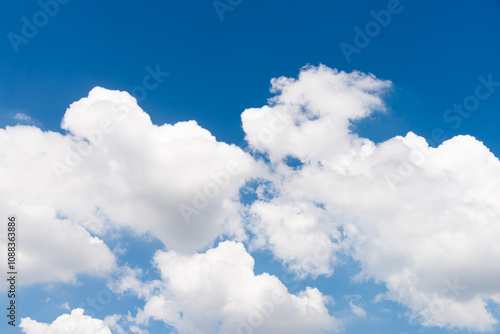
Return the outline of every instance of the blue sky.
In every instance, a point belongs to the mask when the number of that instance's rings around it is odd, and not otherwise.
[[[347,72],[371,73],[379,80],[390,80],[393,84],[388,88],[378,80],[372,93],[385,103],[386,113],[376,106],[350,124],[352,132],[377,144],[411,132],[426,139],[432,148],[457,135],[471,135],[484,144],[484,152],[475,145],[473,150],[487,156],[487,148],[496,157],[500,156],[498,130],[500,99],[500,43],[500,1],[437,3],[423,0],[330,2],[324,1],[219,1],[230,9],[219,14],[212,1],[119,2],[73,1],[57,5],[55,12],[21,43],[12,42],[12,33],[23,37],[24,18],[32,23],[43,9],[43,1],[3,2],[0,21],[0,112],[0,127],[29,125],[42,130],[76,135],[85,119],[76,108],[68,129],[61,129],[62,118],[71,104],[87,96],[94,87],[130,92],[155,125],[171,124],[192,120],[215,136],[217,143],[235,144],[256,161],[262,156],[274,176],[263,175],[252,160],[242,177],[224,196],[234,195],[254,177],[268,178],[284,193],[297,185],[288,172],[280,176],[280,156],[295,156],[307,165],[319,159],[313,154],[271,145],[258,152],[259,144],[245,141],[260,125],[248,123],[248,130],[243,131],[241,114],[248,108],[262,108],[272,96],[270,79],[280,77],[297,78],[304,65],[321,66]],[[142,268],[142,283],[161,279],[159,267],[151,263],[156,252],[176,251],[174,230],[165,230],[160,238],[154,229],[142,228],[120,220],[109,202],[85,205],[85,195],[74,195],[75,206],[62,201],[60,195],[72,187],[85,187],[76,182],[39,202],[25,194],[32,187],[42,187],[33,194],[42,194],[44,185],[31,184],[27,180],[13,198],[2,197],[2,209],[47,205],[91,235],[99,238],[115,257],[116,267],[100,277],[90,270],[76,270],[74,279],[48,278],[44,281],[31,280],[23,285],[20,271],[19,319],[27,317],[48,324],[76,307],[89,308],[87,298],[99,295],[99,291],[112,291],[112,301],[94,311],[96,320],[116,314],[135,317],[146,301],[134,292],[109,289],[109,285],[124,278],[123,267]],[[421,307],[412,297],[393,297],[375,303],[376,296],[387,292],[390,279],[376,269],[365,253],[372,248],[354,247],[358,253],[348,250],[331,264],[333,273],[282,281],[293,295],[309,286],[318,288],[324,296],[331,296],[336,302],[327,304],[328,315],[344,322],[339,331],[346,333],[463,333],[480,328],[472,319],[467,325],[447,319],[442,326],[424,326],[411,307]],[[255,275],[268,273],[280,278],[291,271],[287,256],[275,246],[258,246],[255,235],[272,233],[242,214],[247,239],[217,233],[194,249],[180,251],[205,253],[223,240],[241,241],[255,261]],[[490,170],[474,172],[475,168],[441,167],[456,176],[457,187],[443,186],[442,205],[454,196],[468,198],[467,190],[481,184],[497,185],[496,164]],[[357,225],[357,210],[343,208],[340,201],[297,196],[277,196],[276,205],[294,205],[308,198],[307,212],[320,200],[324,213],[342,226],[350,221],[362,231],[370,230],[368,223]],[[479,204],[473,207],[487,216],[483,231],[495,235],[498,215],[498,185],[471,194],[472,202],[488,196],[495,204],[482,211]],[[451,302],[463,305],[481,295],[492,318],[499,319],[499,306],[491,301],[500,295],[500,287],[492,283],[488,288],[491,296],[479,288]],[[375,21],[373,13],[397,6],[386,27],[381,25],[365,45],[356,45],[357,28],[366,31],[367,24]],[[150,333],[189,333],[187,320],[176,329],[159,320],[137,325]],[[2,160],[23,161],[13,156],[17,146],[6,140]],[[447,110],[471,101],[476,103],[466,117]],[[50,155],[50,145],[45,148],[33,137],[20,134],[33,148]],[[436,291],[425,287],[426,274],[414,269],[426,298]],[[88,222],[100,209],[105,217],[94,230]],[[358,48],[358,52],[346,56],[341,47],[343,42]],[[6,181],[10,174],[4,173],[3,192],[8,193],[16,185]],[[121,319],[125,332],[133,332],[133,321]],[[101,191],[108,196],[113,193],[93,185],[88,187],[90,194]],[[443,159],[462,164],[452,153],[442,153]],[[23,179],[14,164],[1,166]],[[81,180],[92,180],[94,172],[85,168]],[[2,321],[2,332],[20,333]],[[474,210],[467,225],[482,221]],[[366,316],[356,315],[350,303],[361,307]],[[442,179],[424,181],[428,187],[439,186]],[[356,282],[354,278],[361,271],[366,271],[367,279]],[[308,152],[318,147],[318,142],[306,141]],[[263,217],[268,213],[254,208],[249,213]],[[444,208],[428,219],[440,221]],[[485,241],[471,236],[469,240],[473,246]],[[173,165],[192,160],[170,158]],[[239,204],[250,207],[254,201],[241,199]],[[485,275],[498,272],[484,264]],[[35,172],[32,179],[44,178],[43,172]],[[499,325],[491,325],[489,332],[499,332]],[[18,252],[23,252],[23,237],[21,233]],[[278,184],[280,179],[290,178],[290,184]],[[149,190],[137,189],[137,198]],[[486,164],[478,154],[478,166]],[[478,90],[488,97],[478,99]],[[220,219],[215,213],[205,219]],[[468,244],[456,246],[465,252]],[[150,75],[159,71],[156,82]],[[418,188],[418,178],[410,188]],[[422,175],[435,175],[427,169]],[[244,153],[230,152],[239,158]]]

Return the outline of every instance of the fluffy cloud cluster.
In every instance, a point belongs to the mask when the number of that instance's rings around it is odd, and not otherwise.
[[[86,213],[91,209],[97,209],[109,220],[121,226],[128,226],[140,233],[150,233],[161,240],[170,249],[187,252],[192,252],[208,245],[219,235],[225,233],[238,237],[244,237],[238,213],[238,204],[234,199],[239,189],[250,175],[256,174],[258,166],[251,156],[245,153],[238,147],[219,142],[207,131],[193,121],[157,126],[151,123],[149,116],[138,107],[134,99],[126,93],[95,88],[87,97],[72,105],[65,114],[62,125],[76,140],[75,148],[88,141],[93,149],[76,167],[68,171],[63,168],[60,176],[64,178],[64,183],[87,181],[79,185],[89,206]],[[96,140],[100,128],[104,132],[102,141]]]
[[[314,277],[324,274],[331,275],[337,262],[337,255],[342,249],[341,234],[338,229],[342,226],[335,220],[335,216],[312,203],[297,201],[282,201],[279,197],[269,202],[258,201],[253,204],[250,210],[253,218],[250,223],[249,228],[253,233],[254,237],[251,245],[253,249],[270,249],[276,257],[282,260],[289,270],[293,272],[299,277],[304,277],[310,274]]]
[[[265,273],[260,275],[254,275],[254,259],[246,251],[243,244],[232,241],[226,241],[202,254],[189,255],[181,255],[173,251],[168,252],[158,251],[155,257],[155,263],[161,272],[163,284],[159,290],[147,296],[147,303],[135,318],[138,324],[148,323],[149,319],[160,320],[174,327],[181,333],[294,333],[316,333],[337,329],[341,322],[329,314],[326,305],[331,299],[314,288],[309,288],[296,294],[291,294],[278,278]],[[142,289],[134,283],[129,290],[137,289],[138,296],[144,293]]]
[[[12,205],[8,207],[11,212],[14,208],[17,215],[17,227],[18,242],[17,261],[18,265],[17,270],[22,273],[21,284],[61,282],[75,282],[77,274],[84,273],[96,276],[103,276],[109,274],[115,267],[115,257],[104,243],[98,238],[89,234],[89,232],[71,220],[57,217],[55,210],[49,207],[41,206],[20,206]],[[0,206],[3,212],[8,212],[5,206]],[[3,288],[5,282],[1,282]]]
[[[11,212],[18,215],[22,232],[23,247],[19,254],[23,268],[23,283],[54,281],[71,281],[79,273],[110,272],[114,259],[107,246],[90,233],[98,236],[112,229],[128,227],[138,235],[150,234],[161,240],[168,248],[183,252],[192,252],[209,245],[219,235],[226,234],[236,239],[244,239],[244,232],[238,212],[240,206],[236,199],[240,186],[259,168],[258,163],[236,146],[218,142],[208,131],[203,129],[193,121],[157,126],[151,123],[149,116],[138,107],[135,100],[127,93],[94,88],[88,97],[72,104],[63,117],[62,127],[67,133],[44,132],[35,127],[19,125],[0,130],[0,165],[1,187],[0,204],[3,212]],[[0,247],[6,250],[4,238]]]
[[[500,253],[496,245],[500,231],[500,161],[478,140],[469,136],[458,136],[433,149],[425,140],[412,132],[377,144],[354,133],[351,122],[385,110],[383,96],[392,84],[360,72],[344,73],[322,66],[304,68],[297,79],[281,78],[272,80],[272,91],[276,94],[265,107],[244,110],[241,120],[250,149],[260,154],[252,155],[233,145],[220,142],[193,121],[156,126],[128,93],[95,88],[87,97],[69,106],[61,125],[67,133],[42,132],[39,128],[19,125],[0,130],[1,210],[17,213],[27,228],[22,231],[24,247],[20,252],[28,282],[73,281],[78,273],[97,274],[112,271],[116,262],[109,249],[97,236],[111,229],[129,228],[138,235],[150,234],[162,241],[169,251],[158,251],[154,259],[162,279],[144,284],[133,269],[115,286],[116,292],[133,291],[146,302],[135,318],[136,325],[146,325],[153,318],[175,327],[181,333],[259,333],[311,333],[338,329],[339,321],[327,312],[328,297],[313,287],[292,295],[275,276],[253,274],[253,259],[239,241],[247,241],[249,250],[267,249],[298,277],[328,275],[347,258],[359,262],[361,269],[357,281],[370,280],[383,283],[388,290],[376,300],[387,299],[404,304],[423,325],[488,331],[498,322],[486,306],[500,301]],[[239,200],[238,193],[244,185],[255,188],[256,200]],[[222,236],[233,239],[203,253],[193,254]],[[25,319],[22,324],[47,330],[50,326]],[[351,301],[351,306],[358,316],[366,316],[366,311]],[[78,312],[64,318],[78,317],[90,320]],[[257,159],[262,154],[268,158],[264,162]]]
[[[242,116],[243,124],[249,142],[255,150],[268,154],[271,162],[273,196],[268,196],[269,191],[260,191],[261,197],[248,208],[254,219],[252,230],[258,235],[255,245],[271,249],[285,263],[299,264],[311,257],[316,265],[300,267],[314,275],[333,272],[334,257],[311,256],[311,251],[319,240],[332,245],[329,249],[347,252],[363,267],[358,279],[372,279],[386,284],[388,292],[379,298],[388,298],[408,306],[423,324],[475,329],[481,331],[490,330],[497,321],[486,308],[488,302],[495,301],[500,291],[500,262],[492,260],[500,258],[500,249],[496,246],[500,228],[500,162],[482,143],[469,136],[459,136],[445,142],[437,148],[429,147],[425,139],[412,133],[377,144],[350,132],[350,121],[367,116],[383,107],[380,97],[388,86],[387,82],[359,73],[347,74],[321,66],[304,69],[297,80],[282,78],[273,81],[273,88],[278,94],[271,105],[245,111]],[[273,119],[282,122],[265,136],[261,135],[262,124],[271,123]],[[289,157],[297,158],[301,163],[289,164]],[[300,251],[294,248],[301,244]]]
[[[17,270],[23,273],[21,284],[29,284],[37,282],[74,282],[77,274],[82,273],[97,275],[105,275],[113,269],[115,259],[108,247],[99,239],[80,226],[74,217],[63,215],[53,205],[54,197],[63,196],[61,192],[55,191],[56,185],[50,165],[52,153],[63,149],[65,139],[58,133],[44,133],[35,127],[17,126],[0,129],[0,180],[0,211],[17,216]],[[78,200],[71,196],[72,191],[67,188],[66,199],[68,205],[78,206]],[[7,236],[3,233],[0,244],[3,253],[7,248]],[[7,284],[3,280],[0,286],[2,290]]]
[[[75,309],[69,314],[60,315],[52,324],[41,323],[29,318],[23,318],[19,326],[22,330],[23,333],[30,334],[64,334],[68,333],[77,334],[110,334],[112,333],[108,326],[101,320],[93,318],[87,315],[83,315],[84,311],[83,309]]]

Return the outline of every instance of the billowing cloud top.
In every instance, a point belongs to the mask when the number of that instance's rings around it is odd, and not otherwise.
[[[315,275],[332,273],[337,251],[346,252],[361,265],[360,279],[372,279],[386,284],[387,292],[383,297],[405,304],[425,325],[431,325],[488,330],[498,321],[486,310],[487,303],[498,301],[500,290],[500,262],[490,260],[500,258],[500,250],[496,245],[500,230],[500,162],[481,142],[470,136],[459,136],[445,142],[437,148],[429,147],[425,139],[410,132],[404,137],[396,137],[377,145],[366,139],[349,132],[349,121],[368,115],[376,109],[383,109],[380,97],[389,83],[358,73],[348,74],[321,67],[304,69],[297,80],[282,78],[273,81],[274,89],[282,93],[273,99],[273,105],[244,111],[242,118],[249,142],[255,149],[269,154],[274,172],[271,178],[274,197],[263,196],[249,207],[254,220],[250,228],[257,236],[256,245],[272,250],[290,269]],[[259,140],[258,130],[262,123],[272,122],[283,125],[264,140]],[[294,168],[286,161],[289,155],[299,160]],[[326,250],[330,256],[313,256]]]
[[[361,270],[356,280],[373,280],[386,285],[386,293],[377,297],[402,303],[423,325],[489,331],[498,321],[487,309],[487,304],[500,302],[500,261],[500,249],[496,246],[500,231],[500,161],[479,141],[470,136],[457,136],[432,149],[425,139],[411,132],[377,144],[352,132],[351,122],[385,109],[383,97],[392,83],[360,72],[345,73],[321,66],[303,68],[297,79],[281,78],[271,80],[274,97],[264,107],[247,109],[241,115],[249,151],[219,141],[194,121],[156,126],[128,93],[96,88],[66,111],[61,126],[67,133],[44,132],[33,126],[15,126],[0,130],[0,172],[3,190],[0,201],[2,211],[16,212],[24,223],[22,233],[25,246],[20,251],[26,283],[75,281],[78,274],[105,275],[117,267],[114,256],[100,237],[111,231],[132,230],[137,236],[150,235],[162,241],[166,249],[158,251],[153,261],[162,274],[161,281],[141,282],[131,269],[115,287],[116,292],[132,291],[146,302],[134,318],[135,325],[146,325],[150,319],[162,320],[182,333],[233,332],[248,325],[255,332],[278,333],[311,333],[339,329],[341,321],[328,313],[329,297],[310,287],[297,294],[289,293],[276,276],[253,273],[253,258],[247,250],[267,249],[299,278],[335,275],[340,255],[358,263]],[[76,310],[48,325],[27,318],[24,323],[26,333],[38,333],[37,328],[48,330],[68,321],[94,321],[104,334],[108,328]],[[240,191],[250,191],[255,195],[253,199],[240,197]],[[268,302],[276,291],[280,292],[281,302]],[[208,250],[217,238],[230,239]],[[58,232],[48,235],[39,232],[48,228]],[[262,323],[252,318],[251,314],[261,314]],[[366,311],[357,307],[357,314],[366,316]]]

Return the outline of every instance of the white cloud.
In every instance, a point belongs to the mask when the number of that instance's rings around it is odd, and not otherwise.
[[[335,217],[323,209],[316,206],[312,203],[304,202],[282,202],[278,198],[269,202],[257,201],[251,208],[251,212],[254,216],[249,227],[254,235],[252,246],[256,248],[270,249],[276,257],[282,260],[290,270],[296,273],[300,278],[309,275],[317,276],[323,274],[329,275],[333,274],[333,267],[337,262],[337,252],[342,248],[340,240],[341,234],[337,229],[341,224],[335,222]]]
[[[329,314],[326,305],[329,299],[314,288],[309,288],[296,294],[290,294],[277,277],[266,274],[255,275],[253,271],[254,261],[241,243],[226,241],[202,254],[183,256],[172,251],[168,252],[158,251],[155,257],[155,261],[161,273],[165,285],[160,293],[149,298],[143,310],[136,317],[138,324],[145,324],[150,319],[161,320],[177,329],[181,333],[317,333],[337,329],[341,322]]]
[[[28,122],[32,120],[32,118],[30,116],[23,113],[16,113],[13,117],[14,119],[24,121],[28,121]]]
[[[83,314],[85,310],[78,308],[71,311],[71,314],[66,314],[59,316],[52,324],[41,323],[28,317],[21,319],[21,323],[19,326],[25,334],[63,334],[67,333],[78,334],[111,334],[111,331],[102,320],[96,319]]]
[[[351,308],[351,310],[356,316],[364,318],[366,317],[366,311],[360,306],[353,303],[355,302],[351,301],[350,300],[349,304]]]
[[[115,225],[130,227],[138,233],[149,233],[160,239],[170,249],[191,252],[209,245],[219,234],[226,233],[241,238],[245,237],[238,213],[238,204],[233,198],[237,196],[239,187],[256,171],[257,163],[238,147],[219,142],[207,131],[193,121],[157,126],[151,123],[149,116],[138,107],[134,99],[127,93],[96,88],[90,92],[89,96],[71,105],[64,116],[62,127],[72,134],[65,137],[80,144],[71,143],[70,147],[81,145],[83,138],[91,142],[91,151],[76,167],[61,175],[64,184],[76,187],[84,203],[70,207],[61,205],[61,209],[73,216],[80,216],[82,220],[100,221],[93,213],[98,209],[100,214]],[[66,161],[62,153],[57,161]],[[96,229],[103,228],[98,223]]]
[[[279,78],[272,81],[275,96],[266,107],[245,110],[241,117],[249,147],[270,156],[268,170],[240,148],[220,142],[193,121],[155,126],[129,94],[95,87],[87,97],[71,105],[61,122],[66,134],[43,132],[36,127],[18,126],[0,129],[0,210],[18,214],[26,229],[21,231],[24,246],[18,253],[26,282],[74,281],[78,274],[102,275],[114,268],[114,256],[103,242],[89,233],[100,234],[115,228],[130,228],[139,235],[149,234],[161,240],[171,252],[158,252],[155,259],[164,281],[142,283],[139,271],[130,269],[114,289],[120,292],[133,291],[148,302],[135,318],[139,326],[154,318],[175,326],[182,333],[233,332],[246,326],[262,332],[308,333],[339,328],[339,321],[327,313],[328,298],[312,287],[292,295],[275,276],[253,273],[253,259],[239,242],[225,242],[201,255],[192,253],[210,245],[221,235],[240,242],[251,231],[250,248],[269,250],[291,270],[301,275],[331,275],[343,254],[349,254],[363,268],[357,280],[369,279],[386,284],[387,293],[379,296],[404,304],[425,325],[488,331],[498,322],[487,309],[487,303],[500,301],[500,248],[496,247],[500,229],[500,161],[480,142],[471,136],[458,136],[432,149],[423,138],[411,133],[376,144],[351,132],[351,121],[385,109],[382,96],[392,83],[357,72],[348,74],[322,66],[304,68],[297,79]],[[250,178],[266,178],[257,188],[258,200],[245,207],[237,199],[238,191]],[[60,318],[50,325],[24,319],[25,328],[49,330]],[[283,291],[283,303],[267,303],[275,291]],[[352,302],[352,312],[362,317],[364,309]],[[292,157],[301,161],[298,167],[290,167],[285,161]],[[73,317],[94,321],[76,312]],[[251,220],[245,226],[242,213]],[[110,326],[119,326],[110,318]]]
[[[125,329],[123,327],[120,323],[120,321],[125,322],[126,322],[126,320],[124,316],[117,314],[113,314],[115,315],[110,315],[105,317],[103,321],[106,326],[111,329],[113,333],[122,334],[126,333]]]
[[[349,151],[358,140],[357,135],[351,133],[349,129],[350,120],[359,119],[367,116],[375,110],[384,110],[384,105],[379,95],[390,87],[391,82],[378,80],[374,76],[356,72],[351,73],[339,72],[322,65],[316,68],[309,66],[304,68],[296,79],[282,77],[272,80],[272,92],[278,93],[270,101],[270,106],[248,109],[243,112],[241,116],[247,141],[253,148],[268,153],[271,161],[276,162],[289,155],[302,159],[311,159],[320,160],[334,153]]]
[[[109,249],[100,239],[92,236],[83,228],[70,219],[58,218],[53,208],[42,206],[30,206],[13,204],[7,205],[1,203],[0,208],[1,212],[15,212],[17,216],[17,270],[23,275],[19,283],[24,284],[58,282],[76,282],[76,275],[85,273],[95,276],[102,276],[111,272],[115,267],[115,258]],[[2,238],[0,245],[1,249],[6,249],[6,239]],[[5,289],[6,283],[2,281],[0,286]]]
[[[238,147],[219,142],[208,132],[193,121],[157,126],[151,123],[149,116],[138,107],[135,100],[127,93],[94,88],[88,97],[72,104],[64,116],[62,126],[68,133],[44,132],[33,126],[17,126],[0,129],[0,206],[3,212],[17,214],[22,224],[21,241],[25,246],[18,251],[23,267],[23,284],[39,282],[74,281],[77,274],[106,274],[113,265],[114,258],[106,245],[88,232],[99,235],[110,230],[123,227],[130,228],[138,235],[149,234],[161,240],[170,249],[186,252],[191,252],[209,245],[222,233],[240,240],[246,237],[239,214],[240,206],[236,199],[239,187],[259,169],[258,164]],[[6,250],[3,238],[0,246]]]
[[[247,110],[242,114],[243,127],[253,148],[268,154],[271,160],[273,197],[263,196],[249,207],[257,235],[253,245],[270,249],[287,264],[301,261],[305,254],[293,248],[298,244],[306,251],[314,245],[313,240],[336,240],[336,233],[341,232],[339,248],[332,246],[332,251],[349,252],[362,266],[359,277],[385,283],[388,290],[385,297],[408,306],[424,325],[446,327],[467,328],[482,331],[490,330],[497,321],[486,309],[486,301],[494,301],[500,290],[500,262],[493,260],[500,258],[500,248],[496,247],[500,227],[500,162],[481,142],[470,136],[458,136],[435,148],[430,148],[424,139],[412,133],[402,137],[396,137],[377,145],[349,131],[349,121],[370,115],[376,109],[385,109],[379,97],[388,86],[387,82],[357,73],[348,74],[321,67],[303,69],[298,80],[283,78],[274,81],[273,86],[278,95],[271,106]],[[333,255],[319,267],[311,266],[309,272],[313,275],[320,273],[330,274],[336,262]],[[263,140],[259,140],[259,128],[274,118],[281,120],[282,127],[277,126]],[[303,166],[294,169],[282,162],[288,155],[299,158]],[[432,310],[437,302],[444,306],[441,311]],[[466,289],[456,289],[455,280]]]
[[[133,269],[129,267],[125,266],[121,268],[117,279],[115,279],[109,282],[109,288],[116,293],[122,294],[127,293],[132,293],[138,297],[147,299],[151,298],[154,294],[161,286],[161,280],[153,280],[145,283],[141,280],[143,273],[141,269]]]
[[[70,310],[70,307],[68,302],[65,302],[60,305],[59,306],[59,307],[64,309],[66,310]]]

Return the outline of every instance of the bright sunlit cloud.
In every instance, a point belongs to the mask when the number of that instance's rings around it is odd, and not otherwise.
[[[19,251],[24,285],[64,283],[78,284],[81,277],[105,278],[116,296],[134,295],[142,304],[124,314],[108,314],[106,321],[85,314],[79,307],[47,324],[24,316],[21,327],[24,333],[63,333],[69,325],[74,333],[144,332],[152,321],[159,321],[181,333],[314,333],[343,330],[343,314],[333,311],[336,299],[344,299],[342,289],[323,292],[316,279],[334,279],[338,269],[352,262],[360,269],[350,276],[354,285],[381,284],[385,290],[368,301],[375,304],[390,300],[405,308],[412,319],[427,327],[490,331],[499,322],[489,305],[498,305],[500,293],[500,248],[496,247],[500,229],[500,162],[480,140],[468,135],[453,137],[434,149],[424,138],[412,132],[377,143],[354,132],[352,122],[387,111],[384,100],[393,83],[359,72],[346,73],[323,65],[303,67],[297,78],[282,77],[271,80],[273,96],[265,106],[246,109],[241,115],[247,149],[220,141],[193,120],[157,126],[129,93],[95,87],[88,96],[70,105],[62,120],[63,134],[21,125],[0,129],[2,191],[0,201],[2,211],[16,211],[22,222],[23,247]],[[134,260],[123,243],[114,254],[108,243],[130,231],[130,240],[159,240],[164,247],[140,262],[158,277],[151,278],[128,262]],[[274,269],[287,271],[305,287],[292,293],[276,275],[255,270],[255,259],[265,253],[274,258]],[[356,299],[348,299],[346,311],[363,320],[371,311]],[[65,302],[58,305],[69,312],[71,303]]]

